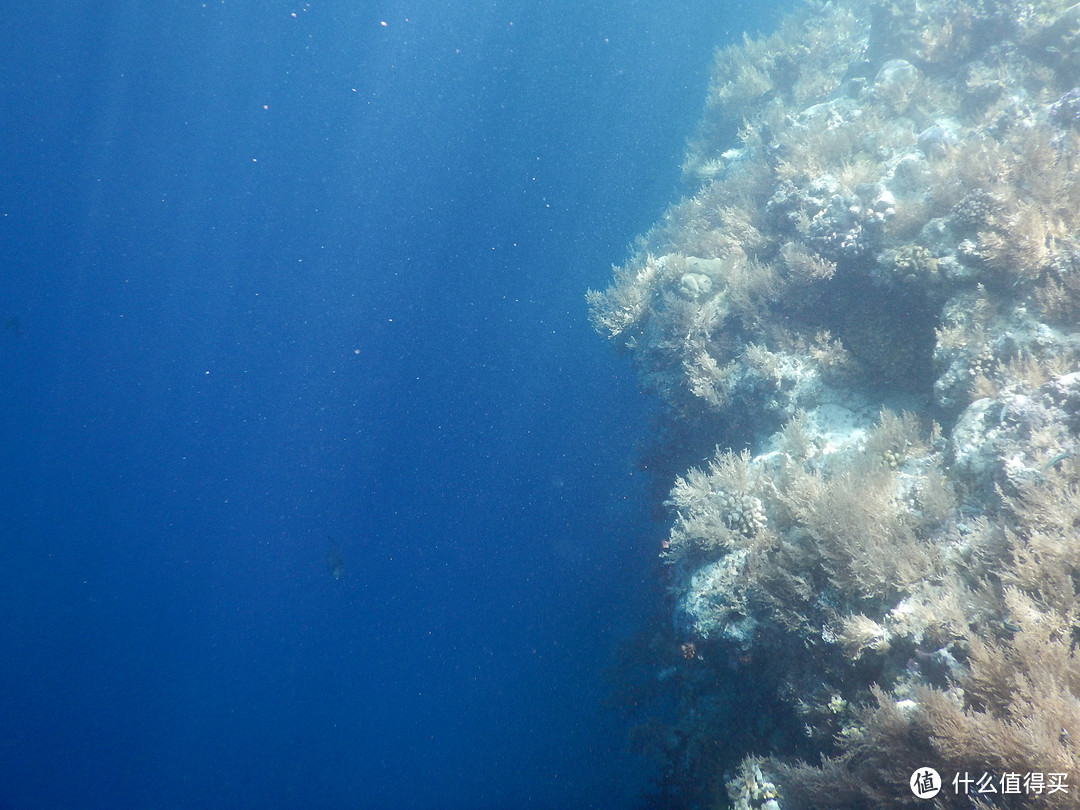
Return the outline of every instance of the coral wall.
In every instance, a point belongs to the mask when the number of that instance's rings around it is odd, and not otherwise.
[[[588,293],[594,326],[634,358],[642,386],[666,402],[669,426],[717,448],[714,458],[677,476],[667,501],[670,532],[660,543],[673,598],[672,632],[681,646],[656,666],[681,697],[659,754],[664,761],[655,803],[672,807],[863,808],[925,806],[908,782],[924,766],[941,773],[937,807],[1080,808],[1080,443],[1080,4],[991,0],[835,0],[805,5],[773,34],[718,53],[703,119],[683,164],[688,193],[645,235],[606,291]]]

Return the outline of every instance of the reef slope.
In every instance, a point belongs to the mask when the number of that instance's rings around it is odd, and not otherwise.
[[[688,193],[644,236],[607,291],[588,293],[594,326],[633,357],[643,387],[667,403],[665,430],[717,448],[712,460],[687,469],[670,484],[669,535],[661,540],[674,605],[672,659],[657,661],[681,707],[658,749],[665,761],[655,803],[668,807],[873,808],[924,806],[908,783],[923,766],[937,769],[944,783],[933,807],[1080,808],[1080,462],[1080,4],[978,0],[837,1],[804,5],[772,34],[718,52],[704,115],[683,166]]]

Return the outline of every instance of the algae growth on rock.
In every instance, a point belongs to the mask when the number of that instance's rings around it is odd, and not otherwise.
[[[669,533],[659,541],[673,598],[673,638],[696,653],[654,662],[679,694],[677,716],[666,732],[655,804],[666,807],[849,808],[910,806],[912,773],[928,765],[944,777],[938,807],[1077,807],[1080,797],[1080,374],[1080,5],[979,0],[843,0],[805,5],[774,33],[718,53],[703,118],[682,166],[688,191],[646,235],[605,291],[588,293],[594,326],[634,358],[642,387],[664,401],[667,425],[718,449],[710,461],[687,459],[666,500]]]

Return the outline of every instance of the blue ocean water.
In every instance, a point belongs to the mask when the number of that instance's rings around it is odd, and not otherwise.
[[[655,602],[656,505],[634,447],[647,433],[649,403],[639,396],[631,367],[589,329],[582,292],[606,285],[628,242],[677,198],[680,155],[701,109],[713,47],[771,23],[769,7],[662,0],[512,2],[60,2],[8,6],[0,88],[0,262],[0,522],[0,808],[633,808],[642,781],[617,715],[602,708],[613,650]]]

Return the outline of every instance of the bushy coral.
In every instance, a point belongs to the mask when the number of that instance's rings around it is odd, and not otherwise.
[[[1060,0],[834,0],[804,5],[773,34],[718,53],[704,117],[683,164],[690,190],[644,238],[606,291],[588,294],[594,325],[632,355],[644,386],[668,403],[668,427],[718,450],[704,466],[670,448],[664,466],[681,468],[666,504],[672,525],[663,542],[675,633],[695,650],[674,727],[680,744],[665,749],[672,807],[881,808],[910,806],[912,770],[931,764],[947,775],[1063,773],[1080,782],[1080,218],[1080,7]],[[1065,791],[995,795],[993,807],[1076,808],[1080,783]],[[936,807],[992,806],[947,785]],[[741,715],[727,694],[734,681],[750,695]]]

